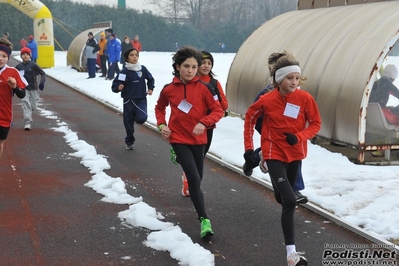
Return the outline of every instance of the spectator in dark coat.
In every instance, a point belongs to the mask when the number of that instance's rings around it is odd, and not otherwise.
[[[125,66],[125,63],[126,61],[124,56],[125,52],[133,47],[132,43],[130,41],[130,37],[128,36],[124,36],[123,40],[121,44],[121,57],[120,62],[123,66],[122,65],[122,70]]]
[[[88,78],[94,78],[96,77],[95,72],[96,74],[96,64],[97,54],[96,54],[100,49],[100,48],[97,41],[94,37],[92,32],[88,32],[88,39],[86,43],[85,50],[85,55],[87,60],[87,64]]]
[[[378,81],[374,82],[370,96],[369,102],[375,102],[379,103],[382,108],[385,108],[387,104],[389,99],[389,95],[393,95],[395,97],[399,99],[399,90],[393,83],[398,76],[398,70],[396,66],[392,64],[388,64],[384,69],[382,76]],[[399,104],[398,106],[391,108],[392,113],[399,116]]]
[[[379,103],[386,119],[390,124],[399,125],[399,105],[395,106],[387,106],[389,99],[390,95],[391,95],[399,100],[399,90],[393,83],[398,76],[398,70],[396,66],[392,64],[388,64],[384,69],[383,73],[381,78],[374,83],[371,92],[369,102]],[[385,157],[383,150],[377,150],[370,153],[375,157]]]

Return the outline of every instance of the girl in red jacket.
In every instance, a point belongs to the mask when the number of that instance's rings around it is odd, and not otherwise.
[[[215,74],[211,71],[214,65],[214,60],[212,54],[207,51],[202,51],[202,59],[203,57],[202,63],[198,68],[198,73],[199,78],[209,84],[214,88],[215,92],[218,96],[219,102],[223,110],[226,111],[228,107],[228,102],[226,97],[223,91],[223,89],[219,81],[214,78]],[[207,143],[204,156],[205,156],[209,149],[211,144],[213,135],[213,131],[216,126],[214,125],[207,129]]]
[[[183,170],[186,174],[189,186],[189,193],[201,224],[201,232],[200,234],[202,238],[214,235],[210,221],[205,210],[204,197],[200,187],[203,175],[204,153],[207,142],[206,128],[213,125],[223,117],[223,111],[219,103],[218,98],[213,89],[210,85],[201,81],[197,75],[198,66],[202,64],[202,55],[200,51],[192,47],[182,47],[177,51],[173,57],[174,78],[170,84],[165,85],[160,93],[159,98],[155,107],[155,113],[158,127],[162,134],[163,138],[168,139],[178,158]],[[168,122],[166,122],[166,107],[170,105],[171,112],[170,117]]]
[[[211,85],[215,91],[215,92],[218,97],[219,102],[223,110],[226,111],[228,107],[228,102],[223,90],[222,86],[218,80],[214,78],[215,75],[212,70],[214,64],[214,60],[212,54],[207,51],[202,51],[202,64],[198,68],[197,74],[201,80]],[[207,143],[205,147],[204,158],[210,147],[212,141],[213,135],[213,130],[217,126],[213,125],[207,128]],[[189,188],[188,184],[187,179],[183,171],[182,178],[183,185],[182,188],[182,195],[188,197],[189,197]],[[178,160],[172,147],[171,149],[171,159],[173,163],[178,164]]]
[[[257,119],[264,114],[261,137],[262,165],[267,168],[271,179],[276,199],[282,206],[281,223],[286,245],[288,266],[307,265],[307,260],[296,252],[295,241],[294,215],[296,203],[296,199],[293,187],[297,174],[300,161],[307,156],[307,140],[313,138],[320,129],[321,119],[316,102],[309,93],[298,88],[301,82],[306,79],[302,76],[298,61],[289,53],[275,53],[271,56],[277,56],[276,64],[270,66],[273,79],[274,89],[263,96],[249,107],[245,116],[244,133],[245,155],[253,155],[253,137],[254,129]]]

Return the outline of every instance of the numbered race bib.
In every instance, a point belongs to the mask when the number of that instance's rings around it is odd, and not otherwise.
[[[191,104],[184,99],[185,100],[182,100],[178,106],[178,109],[182,111],[187,114],[191,110],[192,106],[192,104]]]
[[[120,73],[118,77],[118,80],[123,81],[125,81],[126,77],[126,75],[121,73]]]
[[[284,111],[284,116],[290,117],[296,119],[297,119],[300,110],[300,106],[299,106],[289,103],[288,102]]]

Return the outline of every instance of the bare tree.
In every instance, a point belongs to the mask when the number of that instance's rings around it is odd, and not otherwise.
[[[187,14],[190,21],[193,25],[197,26],[200,24],[203,10],[204,8],[205,0],[186,0],[184,4],[185,9]]]
[[[258,9],[261,13],[263,16],[265,20],[269,20],[276,16],[289,11],[295,10],[297,7],[297,1],[287,0],[255,0],[256,4],[258,5]]]
[[[160,11],[162,15],[176,23],[183,21],[188,21],[198,28],[206,29],[220,24],[231,23],[238,25],[243,28],[250,27],[261,24],[265,21],[270,19],[282,13],[296,9],[297,1],[289,0],[208,0],[147,0],[147,4],[155,5]]]
[[[146,3],[152,5],[156,6],[159,10],[161,15],[167,18],[172,20],[175,24],[176,23],[180,22],[180,18],[186,17],[185,16],[185,10],[183,7],[186,1],[187,0],[147,0]]]

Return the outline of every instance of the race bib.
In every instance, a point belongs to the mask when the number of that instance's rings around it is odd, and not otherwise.
[[[300,110],[300,106],[299,106],[289,103],[288,102],[284,111],[284,116],[287,116],[292,118],[297,119]]]
[[[185,100],[182,100],[178,106],[179,107],[177,108],[185,113],[189,113],[190,109],[191,111],[192,105],[193,104],[191,104],[184,99]]]

